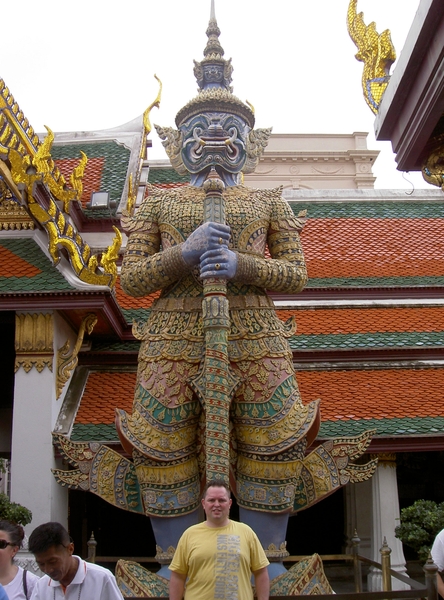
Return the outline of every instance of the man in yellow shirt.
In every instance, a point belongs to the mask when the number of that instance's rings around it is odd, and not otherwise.
[[[189,527],[180,539],[170,567],[171,572],[170,585],[170,600],[210,600],[253,600],[253,593],[250,574],[254,574],[257,600],[269,600],[269,579],[267,567],[269,562],[257,536],[248,525],[230,520],[229,513],[232,502],[228,486],[222,481],[213,480],[207,483],[202,500],[202,504],[207,520],[202,523]]]

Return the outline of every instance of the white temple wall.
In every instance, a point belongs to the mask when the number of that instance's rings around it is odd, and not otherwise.
[[[22,348],[17,355],[15,381],[11,459],[11,500],[22,504],[31,510],[33,515],[32,522],[25,528],[27,535],[39,524],[49,521],[58,521],[67,527],[68,517],[68,490],[57,484],[50,469],[60,467],[55,458],[51,433],[58,415],[68,383],[65,385],[60,398],[56,400],[57,352],[69,338],[70,348],[74,347],[76,336],[64,320],[56,313],[39,313],[39,318],[45,315],[51,325],[52,333],[47,325],[46,340],[46,347],[41,325],[36,325],[35,313],[26,326],[24,335],[27,352]],[[48,338],[51,334],[52,356],[48,353],[49,347]]]

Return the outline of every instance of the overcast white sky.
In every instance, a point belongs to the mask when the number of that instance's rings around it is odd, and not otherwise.
[[[113,3],[107,0],[23,0],[19,3],[2,2],[2,20],[0,74],[36,131],[42,132],[46,123],[54,132],[99,130],[119,126],[137,117],[156,98],[158,87],[154,73],[163,81],[163,91],[160,109],[153,108],[151,122],[172,126],[177,111],[196,95],[197,87],[193,74],[193,59],[201,60],[207,39],[205,34],[210,12],[210,0],[127,0]],[[216,14],[226,59],[232,57],[234,94],[255,106],[257,127],[273,126],[274,133],[336,133],[369,132],[368,148],[382,151],[374,166],[378,188],[413,188],[437,189],[427,184],[419,173],[406,175],[407,182],[397,170],[389,142],[376,142],[373,134],[374,116],[364,101],[361,89],[362,64],[355,59],[356,48],[348,35],[346,24],[348,0],[216,0]],[[358,11],[363,11],[366,25],[375,20],[378,33],[390,28],[394,46],[399,56],[420,0],[358,0]],[[151,158],[165,158],[164,150],[153,128]]]

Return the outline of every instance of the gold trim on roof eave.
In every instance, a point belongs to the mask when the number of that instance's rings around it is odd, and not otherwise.
[[[0,79],[0,152],[1,174],[18,199],[23,196],[23,201],[31,214],[46,231],[48,235],[48,250],[56,266],[60,262],[61,247],[67,251],[72,268],[79,279],[88,284],[114,287],[117,277],[117,268],[116,263],[121,243],[121,233],[117,231],[112,243],[101,257],[91,254],[90,248],[63,213],[69,214],[69,203],[78,197],[82,187],[82,178],[87,159],[84,152],[70,179],[74,189],[70,189],[51,156],[51,149],[54,138],[53,132],[47,127],[48,135],[41,143],[2,79]],[[39,202],[35,187],[41,184],[46,188],[45,202]],[[59,209],[56,201],[62,201],[64,211]]]

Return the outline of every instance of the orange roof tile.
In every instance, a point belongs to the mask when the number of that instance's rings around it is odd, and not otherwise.
[[[115,410],[116,407],[121,408],[129,412],[131,412],[136,382],[136,372],[91,372],[89,375],[78,413],[76,417],[75,423],[86,424],[110,424],[114,422]]]
[[[90,200],[92,192],[96,192],[102,190],[102,174],[105,162],[105,157],[90,157],[86,165],[83,180],[83,191],[81,199],[83,209]],[[58,159],[55,161],[58,168],[59,168],[65,179],[69,184],[69,179],[74,169],[79,163],[79,158],[65,158],[63,159]]]
[[[298,371],[297,378],[304,404],[321,397],[321,417],[323,422],[336,421],[397,418],[436,417],[444,416],[444,399],[442,392],[444,385],[444,369],[423,369],[411,370],[383,369],[373,370]],[[116,406],[131,413],[136,377],[136,372],[92,372],[89,376],[75,424],[112,424],[114,420],[114,410]]]
[[[429,219],[395,219],[348,218],[346,219],[324,218],[309,219],[302,232],[301,237],[310,278],[369,277],[385,277],[442,276],[444,272],[444,219],[439,218]]]
[[[149,308],[157,297],[160,295],[160,291],[157,291],[144,297],[133,297],[128,295],[122,290],[120,282],[120,276],[118,276],[115,287],[116,297],[117,301],[119,305],[122,309],[134,309]]]
[[[327,334],[393,332],[444,331],[444,307],[419,308],[415,307],[409,308],[372,308],[360,307],[358,308],[345,308],[302,310],[277,310],[278,317],[284,321],[293,316],[297,319],[297,334]]]
[[[410,417],[433,417],[444,416],[444,397],[442,393],[444,386],[444,369],[425,369],[411,370],[383,369],[363,371],[358,370],[328,371],[298,371],[297,377],[303,402],[306,403],[317,398],[321,398],[321,416],[323,421],[395,418]]]
[[[27,277],[34,277],[42,272],[40,269],[29,263],[3,246],[0,246],[0,254],[1,276],[4,277],[14,277],[18,278]]]

